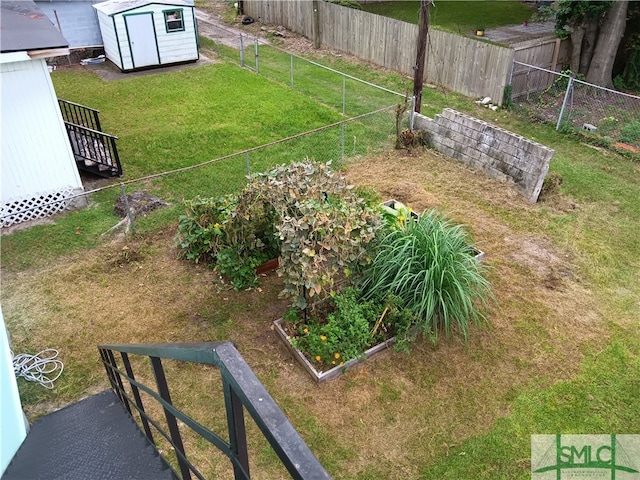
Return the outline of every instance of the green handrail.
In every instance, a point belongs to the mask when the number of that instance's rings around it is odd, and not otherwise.
[[[163,406],[171,435],[159,430],[171,443],[175,450],[183,479],[191,479],[191,473],[203,478],[190,463],[184,450],[176,422],[177,418],[228,456],[233,464],[236,479],[250,478],[243,412],[245,408],[293,478],[315,480],[331,478],[245,361],[233,344],[228,342],[208,342],[204,343],[178,343],[123,345],[102,345],[98,347],[112,386],[127,409],[131,406],[137,409],[143,419],[147,417],[136,389],[143,390]],[[229,432],[229,444],[215,434],[173,406],[162,368],[161,359],[167,359],[216,366],[221,372]],[[128,354],[150,357],[156,379],[157,392],[135,380],[128,372],[132,372]],[[119,369],[112,352],[120,352],[126,371]],[[129,397],[122,386],[122,379],[126,380],[134,393],[135,399]]]

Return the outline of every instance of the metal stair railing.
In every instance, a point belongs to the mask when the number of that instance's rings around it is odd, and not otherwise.
[[[95,130],[64,121],[76,163],[80,169],[105,177],[122,176],[122,170],[116,145],[117,137]]]
[[[246,409],[293,479],[331,479],[328,474],[231,342],[208,342],[204,343],[185,343],[118,345],[102,345],[98,347],[112,388],[130,414],[133,407],[140,416],[144,432],[150,442],[154,444],[151,429],[152,425],[174,448],[183,480],[190,480],[192,474],[201,479],[205,479],[188,458],[178,426],[179,421],[213,445],[230,459],[236,480],[250,479],[244,412]],[[162,363],[163,359],[203,364],[217,367],[221,374],[229,438],[228,442],[178,409],[173,405]],[[130,360],[129,354],[149,357],[157,388],[157,392],[136,380]],[[139,391],[145,392],[163,407],[169,434],[146,413]],[[118,366],[114,352],[120,353],[124,371]],[[130,386],[130,394],[124,389],[125,382]]]
[[[99,118],[99,110],[94,109],[83,105],[67,101],[62,99],[58,99],[59,107],[64,121],[70,123],[98,131],[102,131]]]
[[[116,144],[117,137],[104,133],[101,127],[98,110],[79,104],[60,99],[57,100],[77,166],[81,170],[104,177],[122,176],[122,170]]]

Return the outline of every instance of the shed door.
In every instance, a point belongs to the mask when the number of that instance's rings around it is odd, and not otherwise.
[[[138,68],[153,65],[159,65],[159,60],[153,18],[153,13],[144,14],[128,15],[125,18],[134,68]]]

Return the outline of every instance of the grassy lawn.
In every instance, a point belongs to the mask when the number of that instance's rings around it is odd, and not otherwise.
[[[331,475],[343,479],[530,479],[530,435],[536,433],[637,433],[640,422],[640,243],[640,165],[615,154],[592,147],[506,111],[491,112],[458,95],[424,91],[423,113],[433,115],[446,106],[464,111],[556,149],[550,172],[563,178],[563,183],[532,206],[509,186],[462,167],[428,150],[407,152],[358,150],[345,172],[354,184],[374,186],[381,196],[401,200],[417,209],[437,207],[468,226],[487,255],[497,302],[489,311],[490,328],[472,330],[468,346],[458,340],[420,341],[410,355],[389,351],[319,388],[290,357],[270,326],[287,307],[276,295],[283,285],[276,276],[265,277],[260,290],[230,291],[210,270],[178,260],[172,242],[182,199],[199,193],[215,195],[237,188],[243,182],[244,160],[144,184],[141,188],[174,201],[174,206],[140,220],[140,234],[123,238],[98,236],[118,220],[111,213],[116,191],[94,195],[90,208],[55,219],[56,225],[37,227],[2,238],[2,306],[15,351],[36,352],[48,346],[60,348],[66,371],[51,392],[21,381],[19,387],[30,419],[106,387],[106,378],[98,360],[96,344],[232,340]],[[53,77],[59,96],[100,109],[105,130],[119,136],[127,179],[195,163],[341,119],[339,96],[321,104],[232,65],[222,64],[108,83],[78,71],[57,71]],[[167,371],[176,388],[174,398],[195,416],[224,427],[215,396],[219,383],[211,372],[178,364]],[[323,139],[280,147],[260,160],[262,166],[307,155],[319,159],[341,138],[338,130]],[[272,451],[256,438],[254,425],[249,425],[250,453],[256,478],[285,478]],[[330,66],[403,92],[405,79],[337,58],[325,58]],[[226,465],[194,440],[197,460],[210,478],[229,476]],[[356,152],[363,131],[381,129],[372,123],[359,126],[345,135]]]
[[[133,77],[108,83],[88,71],[58,70],[52,75],[58,97],[100,109],[103,130],[119,137],[118,146],[126,181],[157,173],[189,166],[265,144],[341,120],[341,111],[320,104],[303,95],[229,63],[218,63],[197,68],[185,69],[167,74]],[[36,227],[3,239],[3,265],[27,265],[43,263],[62,252],[94,245],[101,240],[100,235],[119,220],[110,213],[120,190],[116,188],[93,195],[90,208],[61,217],[53,227]],[[202,195],[221,195],[238,189],[245,182],[246,158],[242,155],[221,163],[147,182],[144,189],[172,203],[173,208],[154,216],[149,228],[156,228],[177,215],[177,207],[182,199]],[[259,171],[285,161],[300,160],[310,153],[336,156],[324,144],[319,152],[314,145],[318,138],[304,138],[286,148],[273,148],[266,152],[253,154],[250,160],[252,171]],[[336,153],[341,143],[338,129],[319,136],[333,135]],[[29,250],[45,243],[51,247],[37,255],[30,255]],[[339,93],[342,89],[342,81],[329,71]],[[129,187],[132,192],[142,186],[135,184]],[[359,136],[367,136],[360,130]],[[141,227],[146,228],[144,218]]]
[[[490,28],[505,25],[519,24],[531,18],[533,10],[520,1],[512,0],[499,0],[457,1],[446,0],[437,2],[430,9],[430,17],[431,25],[440,29],[456,33],[467,33],[474,30],[478,27]],[[373,13],[397,19],[410,23],[418,23],[420,1],[400,1],[362,4],[363,10]]]

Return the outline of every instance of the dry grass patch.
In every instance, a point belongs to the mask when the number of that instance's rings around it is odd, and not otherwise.
[[[354,184],[374,186],[383,198],[394,198],[421,210],[435,206],[469,227],[491,266],[490,278],[497,301],[487,314],[491,324],[484,330],[472,329],[468,346],[458,339],[440,341],[436,346],[425,340],[415,345],[410,356],[390,350],[335,380],[318,387],[292,359],[270,325],[287,307],[276,295],[283,286],[276,276],[265,277],[261,288],[237,293],[220,283],[213,271],[178,260],[172,245],[173,229],[145,238],[128,238],[63,260],[42,270],[4,276],[2,297],[3,309],[17,351],[36,351],[48,346],[59,348],[66,368],[51,399],[68,402],[107,386],[96,347],[100,343],[137,343],[232,340],[312,449],[337,479],[361,475],[393,479],[417,478],[420,469],[465,440],[489,430],[497,419],[509,413],[510,403],[523,388],[545,388],[576,373],[586,341],[594,349],[606,340],[606,329],[588,285],[582,281],[574,262],[576,252],[558,247],[542,233],[544,226],[563,211],[544,201],[537,205],[529,204],[512,186],[491,180],[427,150],[419,153],[394,152],[348,165],[347,176]],[[197,418],[218,425],[222,417],[213,410],[217,379],[200,368],[174,367],[176,400]],[[282,478],[275,456],[261,441],[252,440],[252,460],[267,472],[263,478]],[[222,476],[228,469],[199,455],[208,471]],[[33,403],[25,407],[32,417],[42,412]],[[189,444],[202,449],[198,439],[188,439]]]

